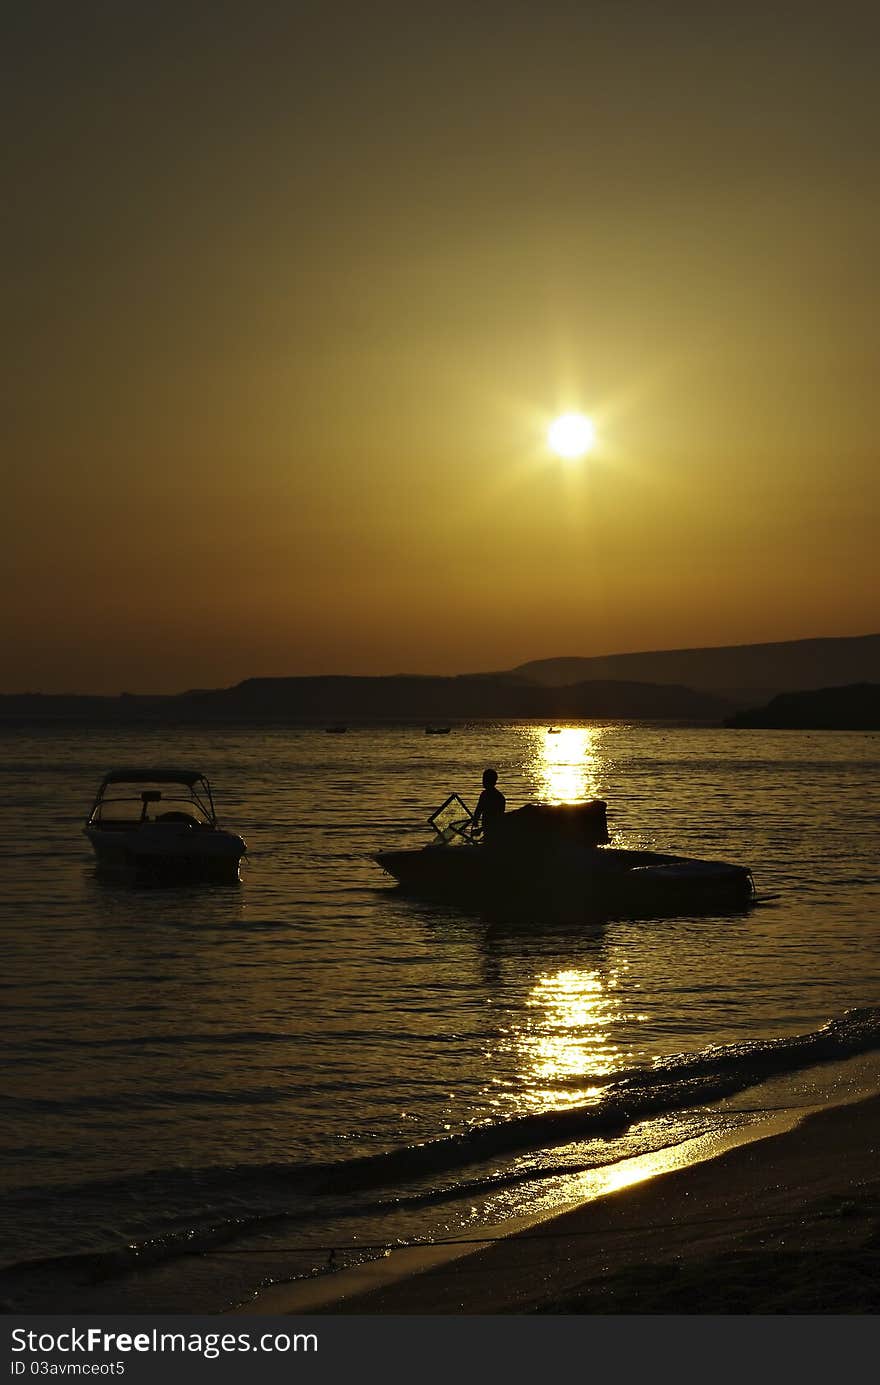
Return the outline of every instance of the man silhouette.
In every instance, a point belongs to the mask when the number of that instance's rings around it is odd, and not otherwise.
[[[472,820],[472,831],[476,835],[482,832],[486,844],[491,845],[498,840],[500,826],[506,807],[505,796],[496,788],[498,776],[494,768],[488,768],[483,772],[482,779],[483,789],[480,795]]]

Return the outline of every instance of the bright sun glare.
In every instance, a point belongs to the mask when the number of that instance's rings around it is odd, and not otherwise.
[[[590,451],[595,441],[595,427],[590,419],[580,413],[568,413],[555,418],[548,431],[548,443],[552,451],[562,458],[573,459],[581,457]]]

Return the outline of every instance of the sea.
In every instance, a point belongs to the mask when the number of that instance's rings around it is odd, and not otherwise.
[[[880,734],[742,730],[673,723],[467,723],[430,737],[422,724],[356,724],[333,736],[322,726],[97,726],[50,721],[0,725],[0,990],[3,1002],[0,1301],[7,1311],[222,1312],[255,1303],[269,1286],[323,1278],[401,1246],[493,1237],[507,1225],[620,1185],[648,1159],[688,1161],[724,1139],[753,1138],[770,1119],[880,1090]],[[509,805],[605,799],[613,843],[733,861],[752,868],[760,900],[753,909],[719,916],[561,919],[535,903],[512,918],[404,897],[373,860],[376,850],[427,844],[429,814],[454,790],[473,807],[484,767],[495,766]],[[222,822],[249,845],[240,885],[138,887],[100,877],[82,829],[100,778],[109,768],[189,764],[210,777]]]

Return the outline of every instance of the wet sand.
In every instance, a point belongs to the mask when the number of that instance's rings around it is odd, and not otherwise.
[[[791,1131],[743,1145],[716,1158],[650,1179],[535,1225],[467,1255],[447,1247],[429,1251],[404,1251],[407,1277],[385,1284],[387,1260],[356,1279],[340,1274],[336,1301],[305,1303],[294,1285],[277,1287],[251,1305],[250,1312],[309,1312],[375,1314],[633,1313],[692,1314],[745,1313],[875,1313],[880,1305],[880,1095],[867,1100],[818,1112]]]

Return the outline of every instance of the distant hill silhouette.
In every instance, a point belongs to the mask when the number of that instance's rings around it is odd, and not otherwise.
[[[865,681],[880,682],[880,634],[853,637],[829,638],[710,648],[661,651],[582,658],[553,658],[524,664],[511,671],[513,675],[546,686],[559,686],[589,679],[619,679],[686,686],[715,694],[739,705],[755,704],[783,692],[832,687]]]
[[[749,728],[867,730],[880,730],[880,684],[860,683],[842,687],[823,688],[807,692],[787,693],[773,698],[767,706],[742,711],[727,719],[725,725],[732,727]]]
[[[617,681],[593,681],[562,688],[542,687],[504,674],[449,677],[349,677],[341,676],[250,679],[227,689],[196,691],[169,697],[56,697],[30,694],[0,697],[0,717],[70,717],[106,721],[160,720],[193,723],[227,721],[289,721],[422,720],[426,722],[509,717],[553,720],[567,718],[651,718],[720,721],[732,706],[716,696],[684,687]]]
[[[417,720],[434,723],[473,719],[654,718],[720,722],[726,715],[782,694],[856,684],[880,684],[880,635],[724,647],[534,661],[506,672],[439,677],[410,675],[252,678],[225,689],[193,689],[170,697],[125,693],[115,697],[83,695],[58,696],[35,693],[0,695],[0,717],[41,719],[62,718],[109,722],[146,722],[296,721]]]
[[[701,719],[721,718],[730,706],[715,697],[683,687],[661,687],[631,682],[588,682],[561,688],[542,688],[508,676],[423,677],[270,679],[250,680],[226,691],[207,695],[202,704],[206,709],[310,718],[416,718],[425,720],[506,717],[685,717]]]

